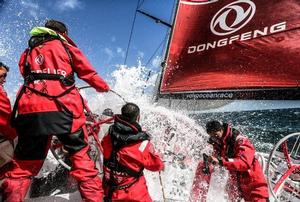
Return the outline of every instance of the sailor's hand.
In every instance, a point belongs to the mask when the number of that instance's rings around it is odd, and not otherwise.
[[[217,158],[213,156],[209,156],[208,159],[208,161],[214,165],[218,165],[219,163],[219,162],[218,158]]]
[[[111,91],[110,90],[110,88],[107,84],[106,86],[104,86],[101,88],[97,88],[96,91],[100,93],[107,92]]]

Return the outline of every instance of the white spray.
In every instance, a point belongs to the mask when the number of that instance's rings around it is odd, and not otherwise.
[[[119,93],[126,101],[138,104],[141,109],[141,124],[144,129],[152,135],[152,140],[157,150],[161,155],[165,163],[165,170],[161,173],[160,180],[158,173],[145,172],[150,193],[153,199],[157,201],[162,201],[163,191],[164,189],[164,197],[168,200],[188,201],[196,167],[198,162],[202,159],[202,153],[210,153],[212,149],[207,146],[207,135],[204,129],[181,111],[173,111],[161,106],[157,106],[151,101],[152,95],[144,94],[144,88],[151,88],[154,84],[156,75],[152,76],[147,83],[145,80],[147,69],[140,65],[136,67],[129,68],[125,66],[121,66],[111,74],[114,79],[112,89]],[[124,102],[117,96],[112,93],[101,94],[97,94],[84,90],[82,93],[88,101],[89,105],[95,112],[100,113],[107,107],[112,108],[115,113],[120,113],[120,109]],[[215,201],[215,195],[209,193],[207,201]],[[212,179],[218,183],[222,179],[215,174]],[[213,193],[220,192],[219,188],[214,188]],[[222,197],[217,200],[222,201]]]

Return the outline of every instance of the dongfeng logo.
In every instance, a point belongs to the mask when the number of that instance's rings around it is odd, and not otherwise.
[[[248,0],[238,0],[227,5],[217,12],[213,18],[211,22],[210,27],[211,31],[215,34],[221,36],[227,35],[235,32],[239,30],[243,27],[251,20],[254,15],[256,10],[256,6],[255,5],[252,1]]]
[[[37,56],[36,55],[35,62],[36,64],[41,65],[43,64],[44,60],[44,56],[40,54]]]

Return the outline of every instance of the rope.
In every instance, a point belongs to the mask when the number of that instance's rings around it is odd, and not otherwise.
[[[167,201],[166,200],[164,188],[162,179],[161,175],[161,171],[159,171],[159,178],[162,190],[163,200],[163,202]]]
[[[120,94],[115,91],[111,89],[111,90],[109,91],[113,93],[122,99],[126,104],[128,102],[124,99],[126,98],[123,98]],[[86,86],[78,87],[79,91],[80,90],[88,88],[93,88],[93,87],[88,85]]]
[[[138,8],[139,8],[143,5],[144,1],[145,0],[141,0],[143,1],[139,4]]]
[[[128,102],[119,94],[113,90],[109,90],[119,97],[126,103]]]
[[[135,13],[131,29],[129,40],[126,51],[126,55],[124,61],[124,65],[126,65],[127,61],[128,54],[130,45],[132,39],[133,29],[134,31],[135,22],[137,14],[137,11],[139,7],[140,0],[138,0],[137,5],[135,12]]]

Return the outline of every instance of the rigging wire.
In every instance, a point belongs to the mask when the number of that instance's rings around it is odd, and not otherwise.
[[[130,35],[126,51],[125,59],[123,64],[126,65],[129,51],[130,46],[133,34],[133,32],[135,24],[137,13],[140,12],[144,14],[145,16],[146,14],[147,13],[143,13],[144,12],[137,10],[143,5],[144,1],[145,0],[142,0],[140,3],[140,0],[138,0],[136,9],[132,25],[130,33]],[[167,39],[169,35],[169,32],[166,32],[166,34],[162,41],[161,41],[159,45],[151,56],[148,60],[145,66],[148,66],[157,52],[161,47],[162,45]],[[147,78],[146,77],[146,81],[147,83],[151,75],[152,71],[153,70],[149,70]],[[176,0],[174,0],[173,7],[174,10]],[[161,55],[162,55],[164,51],[162,48]],[[160,23],[162,23],[164,24],[162,20]],[[171,27],[171,25],[167,25],[170,27]],[[144,92],[145,88],[144,90],[143,88],[143,94]],[[169,18],[172,19],[172,16]],[[147,16],[150,17],[152,16]],[[146,89],[146,86],[145,87]]]
[[[147,67],[150,62],[153,58],[154,56],[160,48],[165,41],[169,38],[170,32],[168,31],[166,31],[165,37],[163,39],[151,57],[150,57],[145,66]],[[148,74],[146,78],[146,82],[147,83],[152,73],[152,70],[149,70]],[[177,0],[174,0],[173,3],[173,9],[171,10],[174,10],[177,4],[176,5]],[[166,53],[166,49],[165,51],[162,47],[160,55],[162,56],[162,55]],[[169,21],[170,22],[171,22],[174,16],[172,15],[171,14]],[[143,89],[142,93],[143,95],[146,88],[146,84],[145,85]],[[162,67],[164,61],[163,60],[160,66]]]
[[[145,0],[141,0],[143,1],[139,4],[138,8],[139,8],[143,5],[144,1]]]
[[[167,48],[168,50],[168,43],[169,43],[171,39],[171,35],[173,27],[175,17],[176,13],[176,7],[179,2],[179,0],[173,0],[173,5],[172,10],[173,12],[171,16],[170,14],[169,22],[172,22],[170,23],[172,26],[172,28],[166,33],[165,37],[166,39],[169,38],[169,40],[166,45],[166,47],[164,53],[165,57],[164,55],[164,62],[163,60],[164,64],[166,59],[167,59],[167,55],[166,55],[168,51]]]
[[[124,65],[126,65],[127,61],[128,54],[131,41],[132,40],[132,36],[135,24],[137,13],[137,11],[140,5],[140,0],[138,0],[137,5],[135,12],[135,13],[132,25],[130,34],[129,39],[128,45],[127,46],[126,53],[124,61]],[[143,0],[142,4],[144,2]]]
[[[135,24],[137,13],[139,12],[143,14],[148,16],[148,17],[153,18],[153,17],[149,15],[149,17],[146,12],[145,14],[144,12],[139,10],[139,9],[143,4],[145,0],[142,0],[140,3],[140,0],[138,0],[136,9],[132,25],[131,29],[128,43],[126,51],[126,55],[125,56],[124,63],[122,64],[126,65],[129,51],[130,45],[132,40],[133,32]],[[170,27],[172,26],[168,24],[163,21],[159,20],[158,22]],[[152,55],[148,61],[147,60],[146,66],[148,65],[150,61],[153,57],[155,55]],[[156,53],[159,48],[160,48],[161,44],[160,44],[158,48],[155,50],[154,54]],[[174,8],[174,3],[173,6]],[[162,43],[164,40],[161,42]],[[175,1],[177,0],[173,0]]]
[[[163,38],[163,39],[160,43],[159,45],[151,56],[148,60],[146,64],[145,65],[145,66],[149,66],[148,65],[153,58],[157,52],[161,47],[164,42],[165,42],[166,38]]]
[[[171,38],[175,22],[176,15],[177,11],[180,1],[181,0],[173,0],[173,13],[170,17],[170,20],[172,27],[170,31],[166,33],[166,38],[169,38],[168,43],[167,41],[166,47],[164,50],[164,56],[161,67],[162,67],[162,69],[160,73],[159,77],[157,81],[158,85],[156,94],[153,99],[156,101],[158,101],[158,96],[160,93],[160,88],[163,76],[164,68],[165,70],[167,60],[168,58],[168,54],[170,43]],[[170,93],[169,100],[169,104],[171,107],[171,95]]]
[[[173,6],[172,10],[174,11],[177,9],[175,9],[177,5],[178,0],[174,0],[173,2]],[[169,21],[172,22],[172,20],[175,16],[177,14],[173,13],[175,15],[171,15]]]
[[[147,62],[145,66],[147,66],[154,56],[159,49],[166,40],[167,42],[168,37],[169,39],[170,31],[167,31],[164,38],[163,39],[156,50],[155,51],[154,53]],[[173,9],[171,10],[175,10],[177,0],[174,0],[173,3]],[[151,69],[148,74],[147,81],[145,82],[147,82],[151,74]],[[171,22],[173,18],[173,15],[171,15],[169,19],[169,22]],[[162,49],[161,50],[161,55],[163,55],[166,50]],[[164,62],[163,60],[162,62]]]
[[[153,54],[147,62],[145,66],[147,67],[147,66],[150,62],[158,50],[159,50],[163,43],[166,39],[167,38],[164,38],[159,45]],[[152,72],[151,68],[148,72],[148,74],[145,81],[146,83],[143,89],[142,94],[144,94],[145,90],[147,87],[147,83],[150,78]]]
[[[174,23],[175,14],[173,13],[174,14],[170,15],[169,21],[172,27],[166,32],[165,36],[164,41],[167,41],[167,39],[171,40],[170,37],[171,37],[171,33],[173,26],[172,22]],[[169,41],[165,44],[165,49],[164,47],[161,51],[161,55],[164,55],[163,61],[161,63],[161,67],[164,67],[167,57],[166,55],[168,50],[166,49],[168,49],[168,45]],[[172,10],[174,11],[176,10],[177,2],[180,0],[173,0],[173,5]]]

